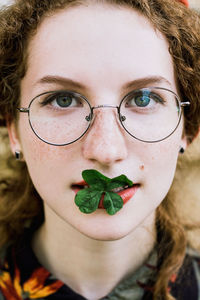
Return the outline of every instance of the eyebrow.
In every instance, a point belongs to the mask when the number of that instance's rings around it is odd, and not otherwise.
[[[170,82],[164,77],[160,76],[150,76],[146,77],[134,80],[129,82],[124,85],[123,84],[122,90],[126,90],[131,88],[134,89],[138,89],[158,84],[166,84],[171,87],[172,86]]]
[[[88,89],[87,88],[86,86],[77,81],[75,81],[69,78],[61,77],[63,76],[52,75],[48,75],[46,76],[45,76],[36,82],[35,85],[42,84],[56,84],[64,86],[68,85],[69,86],[76,89],[76,88],[84,90]]]
[[[141,78],[134,80],[131,81],[127,83],[122,86],[122,91],[125,91],[131,88],[133,89],[137,89],[147,87],[151,85],[160,84],[166,84],[171,87],[171,83],[164,77],[160,76],[149,76],[147,77]],[[72,80],[72,79],[60,76],[54,75],[48,75],[46,76],[45,76],[35,83],[35,85],[40,84],[56,84],[64,86],[70,86],[70,88],[85,90],[88,90],[88,87],[77,81]]]

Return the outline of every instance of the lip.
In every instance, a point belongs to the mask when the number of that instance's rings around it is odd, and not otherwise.
[[[71,189],[75,192],[76,195],[80,189],[81,190],[78,186],[88,186],[88,185],[85,181],[82,181],[78,182],[74,184],[71,185]]]
[[[140,186],[139,184],[134,184],[132,187],[125,189],[117,193],[119,195],[120,195],[124,203],[124,204],[128,202],[134,195]]]
[[[134,184],[133,186],[125,189],[118,192],[116,193],[119,195],[120,195],[123,201],[123,204],[126,204],[135,194],[140,186],[140,184]],[[75,193],[76,195],[81,189],[77,186],[88,186],[88,185],[85,181],[81,181],[77,183],[72,185],[71,188]],[[103,209],[104,209],[103,203],[104,195],[103,193],[102,195],[99,204],[98,208]]]

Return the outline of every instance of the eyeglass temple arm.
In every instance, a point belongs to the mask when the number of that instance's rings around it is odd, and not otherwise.
[[[180,105],[184,107],[185,106],[189,106],[190,104],[190,102],[188,101],[186,102],[180,102]]]

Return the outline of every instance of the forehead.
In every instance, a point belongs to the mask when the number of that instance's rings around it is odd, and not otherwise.
[[[85,81],[88,85],[93,84],[94,80],[105,87],[112,82],[107,79],[112,78],[113,83],[118,84],[120,73],[120,80],[131,80],[142,77],[155,76],[163,76],[174,85],[173,63],[170,55],[168,51],[168,45],[164,36],[152,26],[148,20],[134,9],[104,4],[91,4],[87,6],[80,6],[64,9],[51,16],[44,19],[37,32],[30,42],[28,50],[29,55],[28,64],[28,71],[25,79],[31,77],[34,85],[42,76],[49,75],[58,75],[81,81]]]

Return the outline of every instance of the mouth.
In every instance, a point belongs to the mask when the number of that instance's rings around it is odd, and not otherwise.
[[[130,187],[128,186],[119,187],[111,190],[113,192],[118,194],[122,199],[124,204],[126,204],[134,195],[140,186],[140,184],[132,184],[134,185]],[[85,181],[81,181],[81,182],[74,184],[71,185],[71,189],[73,190],[76,195],[80,190],[89,188],[89,186]],[[104,193],[103,193],[100,200],[98,208],[103,209],[104,209],[103,201],[104,199]]]
[[[79,193],[77,192],[80,191],[80,190],[88,188],[90,186],[84,181],[82,181],[75,184],[73,184],[72,183],[71,188],[75,193],[75,194]]]

